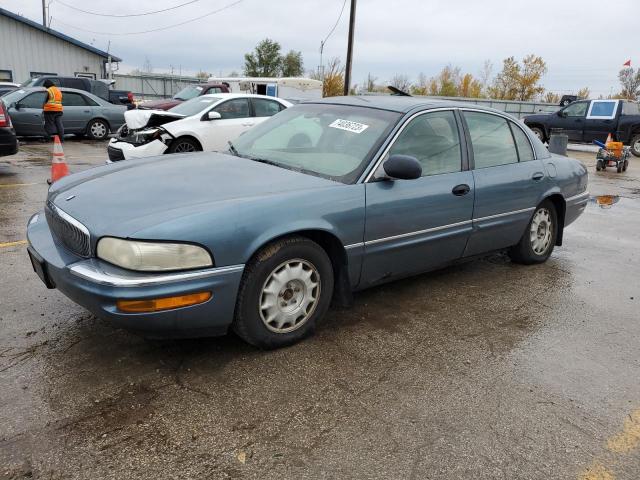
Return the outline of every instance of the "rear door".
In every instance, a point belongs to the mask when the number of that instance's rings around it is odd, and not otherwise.
[[[461,141],[459,119],[453,110],[423,112],[408,121],[391,146],[383,160],[394,154],[410,155],[418,159],[422,166],[422,177],[414,180],[376,180],[376,175],[366,183],[366,208],[365,253],[361,281],[363,285],[372,285],[388,279],[400,277],[432,269],[461,257],[470,234],[474,194],[473,177],[467,166],[466,149]]]
[[[250,101],[252,105],[253,113],[252,122],[247,123],[253,123],[246,128],[249,128],[255,124],[259,124],[287,107],[274,100],[255,98],[251,98]]]
[[[65,130],[71,133],[77,133],[84,132],[87,124],[91,117],[91,108],[87,103],[85,96],[79,93],[67,91],[62,92],[63,115],[62,119]]]
[[[250,104],[248,98],[234,98],[219,104],[210,111],[219,112],[222,118],[216,120],[208,121],[208,125],[205,132],[202,137],[203,149],[206,151],[220,151],[228,149],[228,141],[233,140],[255,123],[251,116]]]
[[[473,232],[465,250],[465,256],[471,256],[515,245],[520,239],[543,192],[547,178],[545,169],[541,161],[535,158],[531,142],[521,127],[507,118],[487,112],[473,111],[464,111],[463,115],[471,143],[473,174],[475,185],[475,201],[473,217]]]
[[[43,109],[43,105],[47,96],[46,91],[39,91],[30,94],[24,97],[17,103],[20,108],[14,108],[10,109],[9,114],[17,134],[27,136],[43,136],[45,133],[44,128]]]
[[[584,141],[590,143],[594,140],[605,142],[609,133],[614,134],[616,130],[616,119],[622,106],[620,100],[593,100],[588,110],[586,118],[584,136]]]

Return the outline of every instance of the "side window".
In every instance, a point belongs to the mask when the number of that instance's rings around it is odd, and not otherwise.
[[[77,93],[71,92],[62,92],[62,101],[63,107],[72,107],[87,106],[83,96]]]
[[[534,160],[534,156],[530,141],[529,140],[526,135],[521,128],[512,122],[510,122],[511,129],[513,133],[518,151],[519,159],[521,162]]]
[[[597,100],[593,100],[588,112],[587,118],[602,119],[611,119],[615,118],[617,112],[618,102],[617,100],[602,100],[604,101]]]
[[[566,107],[563,111],[567,117],[582,117],[586,116],[586,113],[588,108],[589,102],[575,102]]]
[[[210,87],[205,93],[205,94],[209,94],[222,93],[221,89],[218,87]]]
[[[44,92],[38,92],[28,95],[18,102],[21,107],[28,108],[33,108],[42,109],[45,101],[47,97],[47,93],[43,91]]]
[[[275,101],[263,99],[252,98],[251,101],[252,101],[256,117],[268,117],[272,116],[277,113],[281,110],[281,104]]]
[[[461,171],[461,151],[459,134],[454,114],[451,110],[422,114],[413,120],[406,126],[389,151],[389,155],[398,154],[414,156],[422,164],[423,176],[427,176]]]
[[[464,115],[470,134],[474,157],[475,167],[477,169],[509,164],[518,162],[518,156],[512,134],[506,119],[498,116],[497,115],[466,111]]]
[[[222,119],[232,119],[245,118],[249,117],[249,104],[247,98],[237,98],[225,102],[214,108],[213,110],[221,114]]]

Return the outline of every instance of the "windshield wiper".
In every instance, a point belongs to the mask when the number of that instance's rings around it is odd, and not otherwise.
[[[228,143],[229,147],[229,151],[235,156],[240,156],[237,150],[231,141],[226,142]]]

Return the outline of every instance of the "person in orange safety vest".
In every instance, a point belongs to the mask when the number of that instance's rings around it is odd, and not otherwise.
[[[47,141],[51,141],[52,135],[58,135],[61,142],[63,141],[64,129],[62,122],[63,111],[62,98],[62,92],[54,85],[52,81],[47,79],[43,82],[43,86],[47,89],[47,94],[45,102],[43,106],[44,121],[44,125]]]

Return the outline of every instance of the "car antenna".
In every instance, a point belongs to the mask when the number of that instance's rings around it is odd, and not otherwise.
[[[397,88],[393,86],[389,86],[387,87],[392,93],[392,95],[399,96],[407,96],[411,97],[412,95]]]

